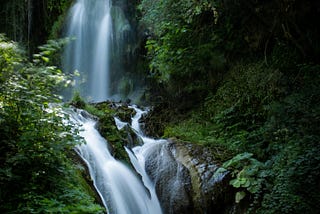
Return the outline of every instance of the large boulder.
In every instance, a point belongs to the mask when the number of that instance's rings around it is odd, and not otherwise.
[[[172,214],[185,213],[209,213],[222,214],[241,213],[238,206],[234,202],[234,191],[229,184],[230,177],[228,172],[220,173],[215,173],[219,166],[215,161],[212,152],[204,147],[189,143],[181,142],[171,139],[167,143],[156,145],[146,158],[145,168],[148,174],[155,184],[157,194],[164,213]]]
[[[180,163],[176,161],[176,160],[172,152],[172,148],[173,144],[166,143],[168,144],[160,144],[153,148],[153,152],[152,150],[146,158],[146,163],[145,167],[148,174],[155,184],[157,194],[164,213],[187,213],[191,210],[193,206],[192,202],[191,189],[191,179],[187,168]]]

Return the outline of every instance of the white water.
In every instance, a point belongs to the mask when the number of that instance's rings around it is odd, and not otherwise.
[[[73,37],[76,39],[65,49],[64,60],[64,70],[68,72],[72,72],[76,70],[80,71],[80,77],[75,79],[75,90],[79,91],[81,95],[92,101],[98,102],[107,100],[110,95],[109,65],[110,43],[112,32],[111,16],[110,13],[111,4],[110,0],[77,0],[76,2],[70,10],[68,22],[67,24],[68,28],[66,35],[68,37]]]
[[[109,213],[122,214],[129,214],[133,213],[142,214],[161,214],[161,208],[155,193],[154,188],[150,190],[149,186],[145,187],[137,177],[125,165],[113,158],[108,149],[106,140],[102,138],[95,128],[96,122],[88,117],[86,112],[80,111],[78,113],[72,115],[74,121],[83,127],[80,134],[85,139],[86,143],[81,145],[76,148],[80,155],[87,164],[90,172],[91,177],[97,190],[101,197],[103,202]]]
[[[137,172],[141,175],[144,186],[149,190],[151,198],[153,204],[156,204],[157,210],[152,211],[152,214],[160,214],[162,213],[161,209],[160,204],[157,197],[155,187],[155,183],[151,181],[145,169],[145,157],[151,152],[155,149],[167,142],[166,140],[155,140],[151,138],[146,137],[141,129],[139,119],[148,112],[146,110],[142,110],[134,106],[129,107],[134,109],[136,113],[132,118],[130,125],[132,129],[136,133],[137,137],[141,139],[144,145],[139,146],[135,146],[132,150],[125,148],[127,153],[134,168]],[[114,118],[118,129],[120,130],[124,128],[125,126],[130,124],[121,121],[117,118]]]
[[[139,121],[143,115],[147,113],[147,111],[144,111],[134,106],[130,107],[133,108],[136,112],[135,116],[132,119],[131,123],[131,127],[136,133],[137,137],[141,139],[143,143],[143,145],[139,146],[135,146],[132,150],[125,148],[129,156],[131,162],[137,172],[141,175],[144,185],[149,189],[150,193],[152,199],[154,199],[154,203],[159,203],[157,197],[155,189],[155,183],[151,181],[151,180],[148,175],[145,168],[145,157],[146,157],[157,148],[160,146],[164,146],[162,145],[168,142],[167,141],[162,139],[158,140],[146,137],[141,129]],[[160,209],[159,212],[157,213],[161,213]],[[159,204],[159,208],[160,208],[160,204]],[[119,122],[116,123],[119,124]]]

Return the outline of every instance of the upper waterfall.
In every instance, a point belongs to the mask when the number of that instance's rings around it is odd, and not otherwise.
[[[97,102],[106,100],[110,95],[110,78],[109,80],[110,66],[109,64],[110,60],[110,43],[112,36],[112,22],[110,13],[111,3],[109,0],[97,0],[93,1],[87,0],[77,0],[69,12],[66,36],[75,39],[66,47],[63,60],[64,70],[68,72],[72,72],[76,70],[80,71],[80,76],[75,79],[75,90],[79,91],[82,96],[86,97],[86,99]]]

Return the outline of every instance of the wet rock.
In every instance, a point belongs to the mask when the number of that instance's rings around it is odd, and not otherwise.
[[[164,213],[172,214],[175,213],[189,213],[190,210],[192,210],[192,196],[190,195],[191,191],[191,181],[189,173],[187,168],[180,163],[175,160],[170,144],[161,144],[152,151],[146,158],[146,170],[150,177],[154,182],[156,187],[156,191],[161,205]]]
[[[229,184],[230,178],[228,171],[217,175],[215,172],[219,168],[220,164],[214,161],[214,155],[207,148],[189,143],[179,142],[174,139],[170,139],[168,143],[160,145],[146,157],[146,170],[150,177],[155,182],[157,194],[163,209],[164,213],[219,213],[224,214],[241,213],[234,201],[234,191]]]
[[[233,213],[233,211],[237,206],[234,202],[234,190],[229,186],[230,177],[228,172],[217,174],[215,173],[220,165],[217,161],[214,161],[214,155],[211,151],[204,147],[186,142],[179,142],[171,138],[171,142],[175,145],[176,152],[176,160],[183,164],[190,172],[192,183],[193,194],[194,213]]]

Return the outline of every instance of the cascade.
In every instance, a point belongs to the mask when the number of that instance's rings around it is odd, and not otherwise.
[[[75,74],[73,79],[71,88],[65,90],[63,94],[66,100],[71,99],[74,92],[79,92],[82,97],[91,102],[99,102],[109,100],[124,100],[128,99],[136,101],[143,97],[144,91],[143,82],[145,78],[136,72],[137,66],[137,50],[139,47],[136,32],[136,26],[129,21],[135,16],[127,11],[129,3],[124,1],[100,0],[76,0],[74,4],[69,11],[66,22],[66,31],[64,36],[71,39],[70,43],[65,48],[62,61],[63,65],[63,70],[67,73]]]
[[[183,213],[191,211],[189,210],[181,210],[177,212],[173,209],[177,206],[178,208],[180,204],[176,202],[177,200],[188,201],[186,194],[185,185],[189,185],[188,176],[186,173],[186,168],[180,163],[176,161],[174,151],[172,154],[168,140],[164,139],[154,139],[146,136],[141,128],[139,121],[143,115],[147,113],[147,110],[142,110],[134,106],[130,106],[135,110],[136,114],[132,117],[131,128],[142,142],[141,145],[136,146],[131,149],[126,148],[127,153],[134,168],[141,176],[145,186],[155,191],[150,193],[156,197],[159,193],[159,200],[165,213]],[[118,128],[123,127],[123,124],[118,121],[117,124]]]
[[[95,187],[109,213],[124,214],[128,213],[161,214],[162,210],[167,213],[186,213],[191,211],[194,202],[203,206],[202,192],[207,192],[208,188],[213,189],[221,179],[211,175],[214,169],[202,176],[204,169],[212,166],[206,162],[200,165],[198,160],[188,156],[188,151],[185,147],[179,150],[173,143],[163,139],[157,140],[145,136],[140,126],[139,119],[148,112],[131,105],[136,113],[129,124],[114,117],[118,130],[128,126],[135,133],[141,144],[132,148],[125,148],[135,172],[114,158],[108,148],[108,143],[95,128],[96,121],[83,111],[71,114],[74,122],[83,128],[80,133],[87,143],[77,146],[76,150],[87,165]],[[74,78],[73,90],[78,91],[87,101],[100,102],[113,98],[128,99],[134,100],[143,94],[143,89],[139,89],[138,82],[130,72],[136,66],[131,66],[132,58],[135,50],[130,23],[125,15],[123,8],[118,5],[111,6],[111,0],[76,0],[69,13],[66,36],[74,39],[67,45],[63,58],[64,71],[69,72],[78,71],[80,75]],[[199,191],[196,197],[192,198],[194,183]],[[203,178],[213,182],[208,185],[204,185]],[[67,99],[71,97],[70,92],[64,95]],[[141,178],[136,178],[138,173]]]
[[[135,110],[136,114],[131,118],[131,122],[123,122],[118,118],[114,118],[116,126],[120,130],[129,128],[137,137],[139,145],[125,148],[135,172],[113,157],[108,148],[108,143],[99,133],[95,128],[96,122],[89,114],[81,110],[71,114],[73,121],[81,127],[80,134],[85,140],[87,144],[77,145],[76,150],[87,165],[95,187],[109,213],[125,214],[128,213],[158,214],[165,213],[187,213],[191,210],[198,212],[203,209],[222,209],[230,201],[224,201],[225,195],[220,193],[227,190],[219,190],[224,182],[228,172],[216,173],[217,167],[214,163],[210,163],[211,155],[204,150],[200,151],[201,157],[190,157],[192,148],[199,149],[190,145],[183,146],[176,144],[164,139],[153,139],[145,136],[139,121],[147,111],[138,108],[134,106],[128,106]],[[138,179],[137,174],[140,175]],[[196,192],[193,191],[195,187]]]
[[[73,121],[82,127],[80,134],[85,140],[87,143],[77,146],[76,150],[88,166],[91,178],[93,179],[94,185],[109,213],[125,214],[128,213],[135,213],[139,214],[144,213],[160,214],[162,213],[159,202],[150,181],[149,180],[149,185],[144,186],[131,170],[123,164],[115,159],[109,152],[106,141],[95,128],[96,122],[84,111],[79,110],[71,114]],[[144,181],[148,179],[145,173],[146,177],[142,176]]]
[[[132,130],[136,133],[137,137],[141,139],[143,145],[135,146],[132,150],[126,147],[126,151],[134,168],[141,176],[144,184],[150,191],[151,199],[157,200],[153,202],[159,203],[157,195],[155,189],[155,183],[150,179],[145,167],[146,157],[153,154],[154,151],[157,150],[167,143],[167,140],[161,139],[157,140],[150,138],[146,137],[141,129],[139,121],[142,116],[148,112],[140,109],[135,106],[129,107],[134,109],[136,113],[131,122],[130,126]],[[119,130],[125,127],[125,125],[129,125],[121,121],[117,118],[115,118],[116,124]]]
[[[79,71],[80,76],[75,79],[75,90],[79,91],[81,95],[87,99],[95,102],[104,101],[110,96],[109,63],[110,42],[112,35],[112,27],[110,11],[111,3],[109,0],[97,0],[93,1],[87,0],[77,0],[71,9],[69,13],[67,26],[68,26],[66,36],[75,39],[66,47],[63,59],[64,70],[68,72]]]
[[[68,24],[67,37],[73,38],[70,44],[66,47],[63,62],[65,71],[70,72],[77,70],[80,74],[74,81],[74,90],[78,91],[82,97],[94,102],[99,102],[104,101],[111,97],[110,70],[110,58],[112,46],[112,35],[111,2],[108,0],[77,0],[70,10],[68,18]],[[125,214],[128,213],[144,213],[161,214],[162,212],[155,190],[154,186],[144,170],[144,166],[138,166],[144,162],[135,158],[133,153],[129,154],[143,179],[138,179],[135,174],[127,167],[113,157],[108,149],[107,142],[99,133],[95,128],[96,122],[84,111],[79,110],[78,113],[72,113],[72,118],[75,123],[82,127],[80,134],[87,143],[76,147],[76,150],[87,165],[95,187],[109,213]],[[116,54],[120,55],[120,48],[123,38],[120,36],[131,30],[119,8],[115,7],[113,11],[117,25],[115,36]],[[138,127],[138,120],[144,112],[142,110],[134,109],[138,112],[133,122],[133,127]],[[123,126],[128,125],[118,120],[114,122]],[[137,134],[142,133],[136,128]]]

